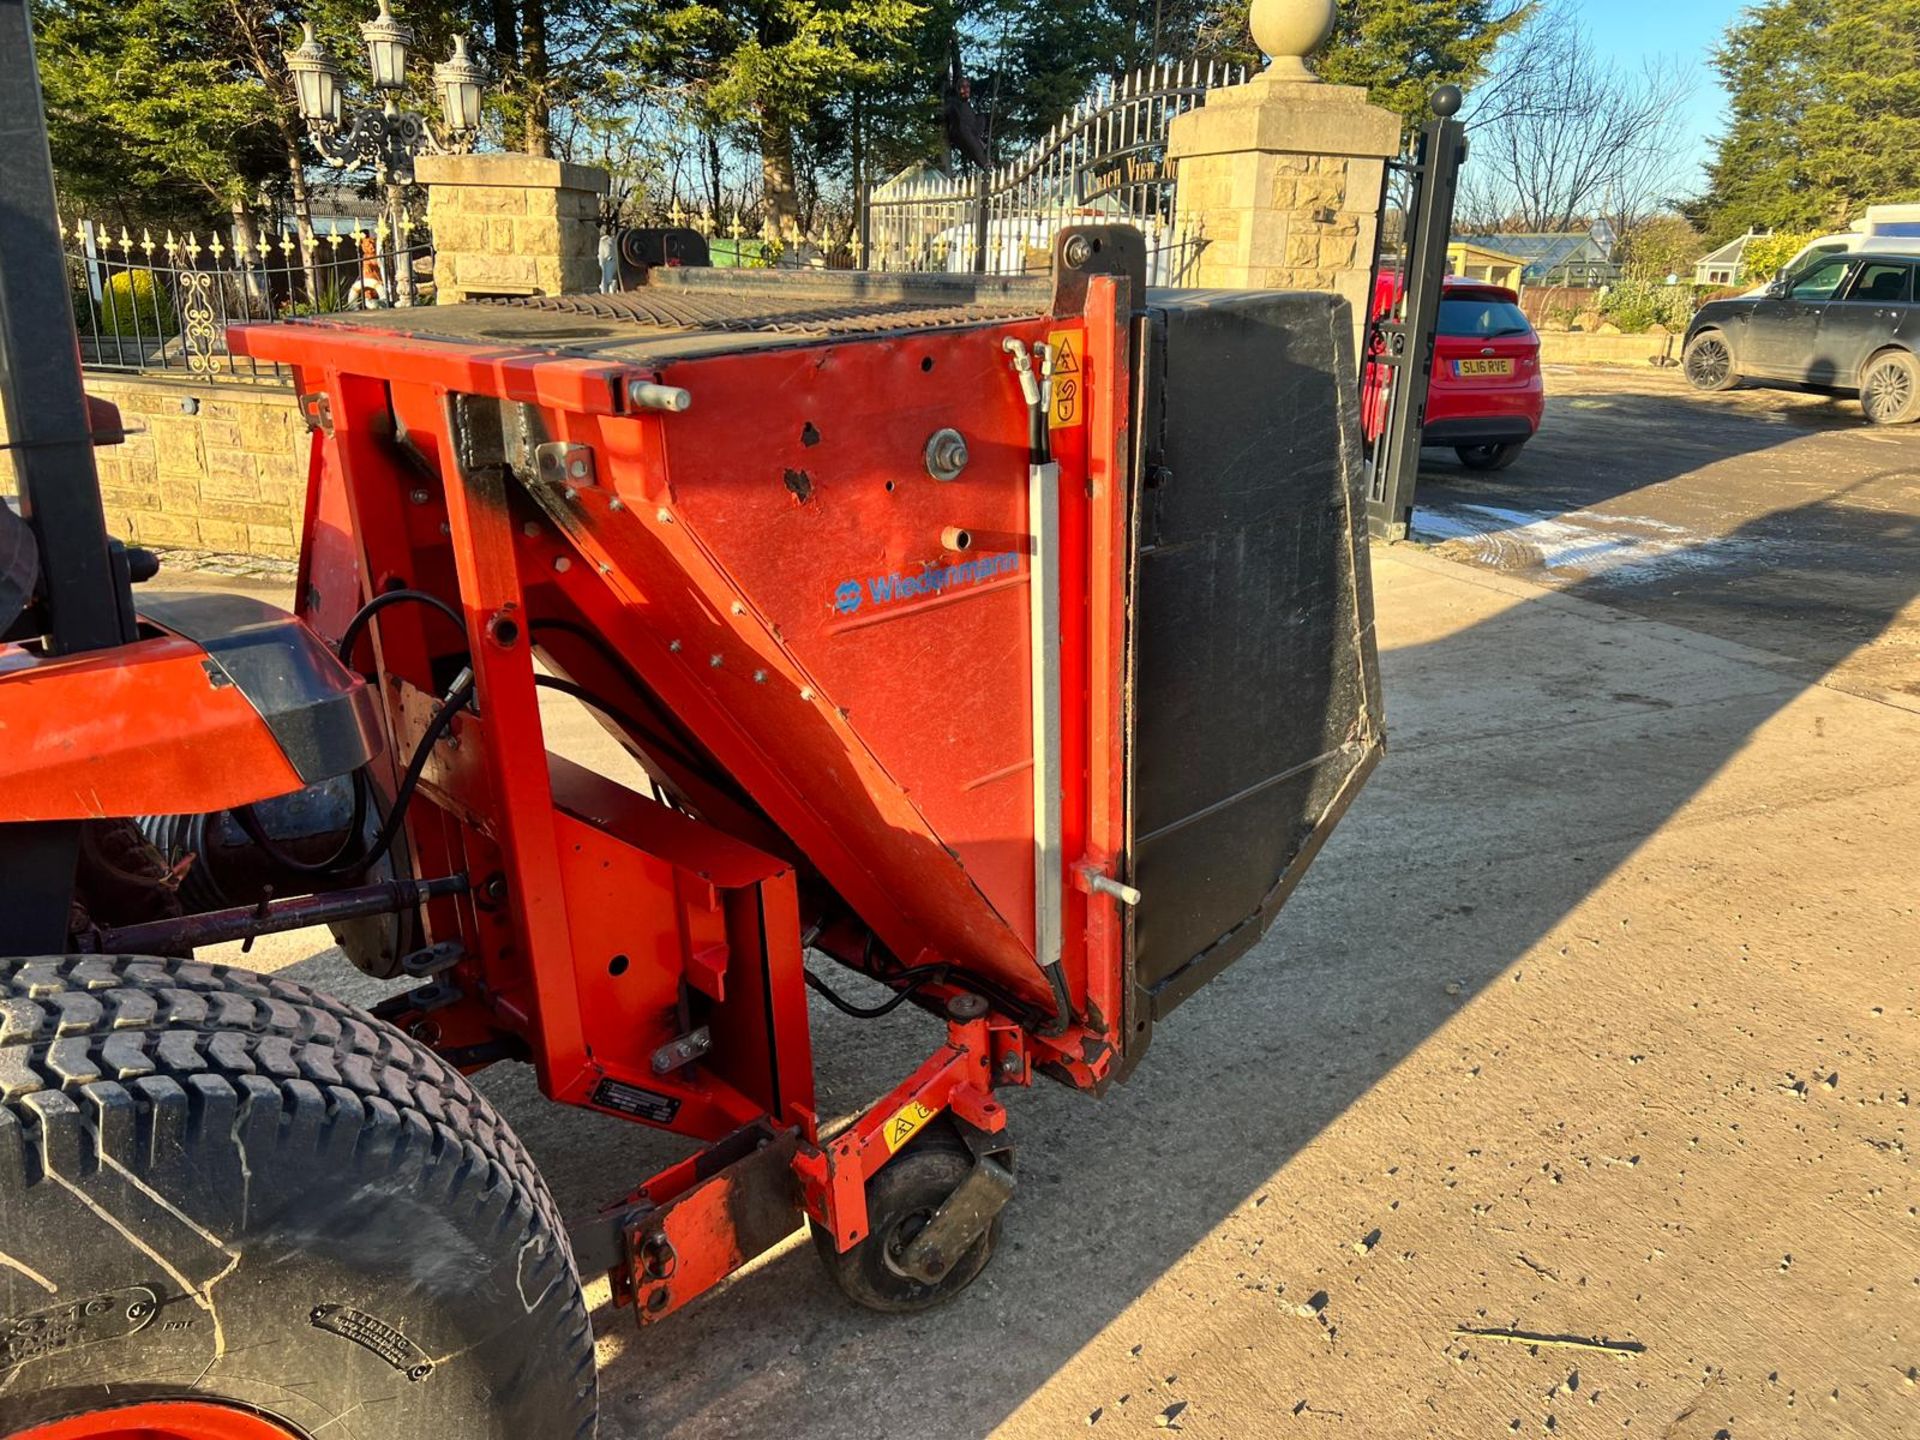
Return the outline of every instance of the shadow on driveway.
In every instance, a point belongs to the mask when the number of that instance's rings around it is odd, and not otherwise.
[[[1822,495],[1736,523],[1704,543],[1737,547],[1781,532],[1845,537],[1829,547],[1835,564],[1788,598],[1811,614],[1846,594],[1846,622],[1806,626],[1788,662],[1707,652],[1623,616],[1536,595],[1456,630],[1402,598],[1410,572],[1386,557],[1382,605],[1390,755],[1266,942],[1166,1022],[1133,1081],[1097,1100],[1045,1084],[1010,1104],[1022,1178],[1000,1255],[972,1291],[945,1310],[898,1319],[854,1311],[830,1287],[804,1242],[790,1245],[665,1324],[645,1332],[602,1303],[602,1437],[959,1437],[992,1431],[1394,1067],[1431,1039],[1469,997],[1527,953],[1678,812],[1783,706],[1890,626],[1920,590],[1911,516],[1863,523],[1847,499]],[[525,1069],[499,1066],[479,1078],[537,1157],[564,1210],[583,1215],[681,1152],[664,1137],[539,1101]],[[823,1114],[853,1110],[905,1073],[937,1043],[938,1026],[918,1014],[862,1023],[823,1008],[814,1015]],[[1660,465],[1592,477],[1508,472],[1499,483],[1586,506],[1690,473],[1677,455]],[[1807,431],[1759,422],[1733,443],[1671,434],[1698,466],[1756,454]],[[339,984],[338,963],[322,956],[288,972],[313,984]],[[1615,601],[1615,583],[1604,577],[1562,585],[1574,597]]]

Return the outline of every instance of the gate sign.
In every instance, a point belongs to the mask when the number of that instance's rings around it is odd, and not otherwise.
[[[1052,355],[1052,396],[1048,419],[1049,429],[1069,428],[1081,423],[1084,411],[1085,377],[1081,361],[1084,347],[1084,331],[1051,331],[1047,342]]]

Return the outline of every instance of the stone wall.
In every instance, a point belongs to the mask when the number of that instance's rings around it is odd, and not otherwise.
[[[416,178],[428,188],[428,222],[434,238],[437,302],[456,303],[475,295],[520,295],[594,292],[599,288],[600,272],[597,256],[599,199],[609,186],[606,172],[536,156],[490,155],[423,156],[416,162]]]
[[[283,561],[297,559],[308,469],[309,437],[290,388],[201,381],[112,376],[88,372],[87,393],[118,406],[128,436],[123,444],[95,449],[108,532],[126,541],[158,549],[186,549]],[[0,469],[0,492],[13,493],[11,468]]]
[[[1540,335],[1542,364],[1610,364],[1650,367],[1662,356],[1677,363],[1681,347],[1681,337],[1663,332],[1636,335],[1554,331],[1543,331]]]

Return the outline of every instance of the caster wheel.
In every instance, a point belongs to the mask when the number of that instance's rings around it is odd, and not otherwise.
[[[984,1269],[999,1242],[1000,1219],[997,1215],[942,1280],[931,1284],[903,1272],[898,1263],[901,1253],[972,1171],[975,1162],[966,1142],[945,1121],[930,1127],[874,1176],[867,1189],[870,1233],[845,1252],[837,1252],[831,1234],[810,1221],[811,1236],[827,1273],[848,1298],[867,1309],[890,1313],[916,1312],[940,1305],[964,1290]]]

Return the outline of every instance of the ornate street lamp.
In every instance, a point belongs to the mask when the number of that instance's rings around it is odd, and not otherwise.
[[[413,156],[419,153],[467,153],[477,137],[485,72],[468,54],[465,37],[455,37],[453,57],[434,67],[434,81],[443,113],[444,135],[436,135],[424,117],[400,109],[394,95],[405,86],[405,70],[413,32],[391,15],[387,0],[380,0],[379,16],[362,26],[373,82],[381,102],[379,108],[347,108],[342,99],[339,67],[313,33],[311,25],[304,26],[303,43],[287,56],[300,113],[325,162],[338,167],[372,165],[383,182],[410,184]]]
[[[400,303],[411,303],[413,284],[400,239],[405,231],[402,187],[413,182],[413,158],[420,153],[465,153],[471,150],[479,132],[485,71],[469,56],[465,37],[455,37],[452,57],[434,67],[433,80],[442,111],[443,130],[438,135],[423,116],[401,109],[395,97],[404,87],[413,31],[390,13],[389,0],[379,0],[379,14],[361,26],[378,107],[348,107],[343,100],[340,68],[306,24],[301,45],[285,57],[303,122],[324,162],[341,169],[370,165],[388,192],[389,222],[393,231]]]
[[[380,0],[379,12],[376,18],[362,25],[362,34],[368,49],[372,82],[381,91],[396,91],[404,88],[407,53],[413,41],[413,31],[392,17],[386,0]]]
[[[453,53],[449,60],[435,65],[433,74],[448,132],[470,148],[472,136],[478,132],[485,72],[469,55],[465,36],[455,36]]]

